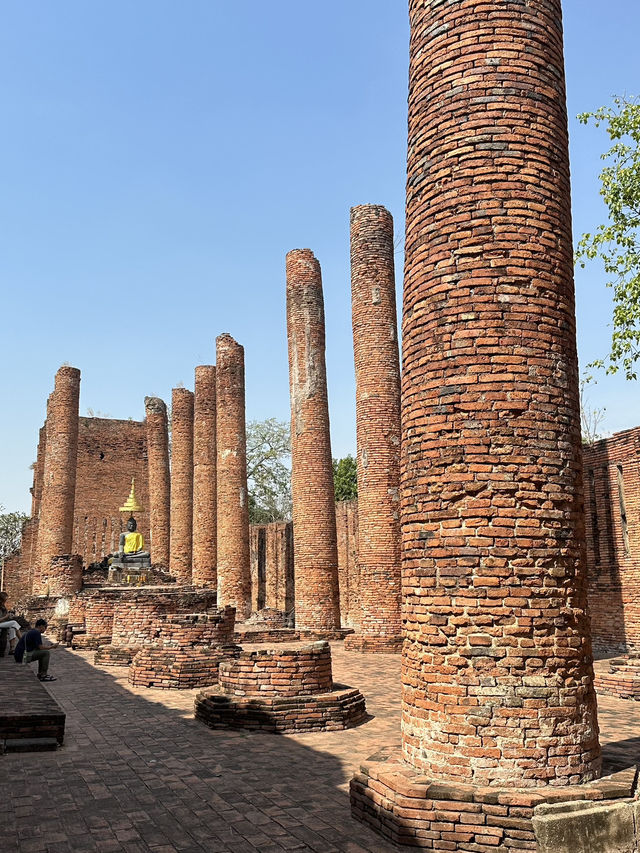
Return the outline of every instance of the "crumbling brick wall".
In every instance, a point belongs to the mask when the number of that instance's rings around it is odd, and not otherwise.
[[[583,451],[583,468],[585,499],[585,530],[589,576],[589,600],[594,650],[599,653],[629,651],[638,655],[640,650],[640,426],[587,445]]]

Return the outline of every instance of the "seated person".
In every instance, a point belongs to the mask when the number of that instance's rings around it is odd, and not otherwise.
[[[14,652],[18,640],[22,635],[20,625],[14,618],[7,605],[8,601],[8,595],[4,592],[0,592],[0,630],[6,627],[10,646],[10,652]]]
[[[137,524],[132,515],[127,522],[127,533],[121,533],[119,541],[119,550],[118,557],[120,562],[127,562],[128,558],[150,558],[149,552],[144,550],[144,540],[141,534],[137,532]]]
[[[43,619],[38,619],[35,624],[35,628],[28,630],[20,639],[14,651],[14,656],[16,663],[30,663],[38,660],[38,677],[40,681],[48,682],[57,680],[48,674],[48,670],[50,654],[49,650],[58,647],[58,643],[52,643],[42,635],[47,627],[47,622]]]

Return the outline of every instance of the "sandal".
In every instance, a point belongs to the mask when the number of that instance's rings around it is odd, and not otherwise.
[[[38,676],[38,679],[42,682],[50,682],[58,680],[54,677],[50,675],[45,675],[43,676]]]

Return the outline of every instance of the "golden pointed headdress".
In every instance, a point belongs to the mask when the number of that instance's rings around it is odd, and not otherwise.
[[[118,509],[121,512],[128,512],[132,514],[136,512],[143,512],[143,507],[139,504],[135,494],[135,479],[132,477],[131,489],[130,493],[124,505]]]

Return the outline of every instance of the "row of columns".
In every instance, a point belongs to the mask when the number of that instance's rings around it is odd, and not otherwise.
[[[168,418],[165,404],[157,398],[146,398],[152,559],[157,563],[167,566],[179,583],[218,587],[219,602],[236,607],[239,620],[250,614],[250,580],[249,527],[246,452],[244,349],[229,334],[223,334],[216,339],[216,365],[200,365],[195,369],[195,393],[181,387],[172,390],[171,469],[169,474]]]

